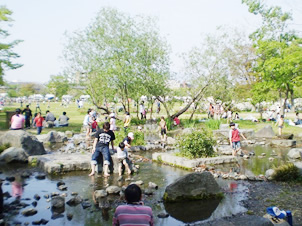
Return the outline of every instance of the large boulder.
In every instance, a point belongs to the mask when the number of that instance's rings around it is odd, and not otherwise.
[[[63,133],[58,132],[54,131],[50,131],[50,132],[46,134],[38,135],[36,136],[39,141],[45,143],[62,143],[66,141],[67,141],[67,136]]]
[[[273,146],[288,147],[295,147],[296,145],[296,141],[294,140],[286,140],[275,139],[271,140],[271,145]]]
[[[186,200],[200,200],[212,198],[218,198],[222,196],[221,190],[219,186],[213,176],[210,172],[205,172],[199,173],[198,172],[194,173],[188,174],[178,179],[167,187],[163,197],[165,202],[176,202]]]
[[[28,162],[28,155],[25,150],[21,148],[11,147],[5,150],[5,151],[1,153],[0,157],[0,161],[5,161],[6,163],[19,162],[25,163]]]
[[[175,139],[171,137],[167,137],[167,144],[170,145],[176,145],[177,142],[176,139]]]
[[[253,138],[255,135],[255,133],[253,129],[242,129],[240,130],[243,135],[247,138],[250,139],[248,138]]]
[[[25,150],[25,151],[29,156],[34,155],[39,155],[46,154],[43,144],[37,140],[37,138],[22,130],[12,130],[7,132],[2,136],[0,138],[0,144],[4,144],[8,143],[12,147],[21,148]]]
[[[289,158],[296,159],[302,158],[302,149],[300,148],[294,148],[290,150],[287,155],[288,155]]]
[[[218,146],[217,149],[218,152],[223,155],[232,155],[232,147],[229,145],[220,145],[222,146]]]
[[[270,138],[275,137],[275,134],[271,126],[269,125],[266,126],[257,132],[255,133],[255,137],[262,138]]]

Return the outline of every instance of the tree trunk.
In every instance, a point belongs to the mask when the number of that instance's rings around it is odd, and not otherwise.
[[[128,107],[127,105],[128,109],[129,115],[130,113],[130,105],[129,98],[127,99],[127,103]]]
[[[156,99],[161,102],[164,107],[166,111],[167,115],[168,118],[171,119],[171,117],[167,106],[164,100],[163,100],[158,96],[157,95]]]
[[[197,102],[193,110],[189,119],[189,121],[191,121],[195,112],[196,112],[198,105],[198,104]]]
[[[290,90],[291,98],[291,112],[295,112],[294,98],[294,90],[292,89]]]
[[[136,104],[137,112],[136,110],[137,116],[138,120],[139,118],[139,103],[138,105],[139,101],[137,99]]]
[[[99,109],[105,111],[105,113],[109,115],[111,112],[106,108],[100,106],[93,100],[92,99],[93,104]]]
[[[286,107],[287,109],[286,103],[288,99],[288,97],[289,91],[287,87],[286,94],[283,105],[282,113],[284,116],[285,112]]]
[[[150,119],[152,119],[153,108],[154,102],[151,97],[151,101],[149,102],[151,102],[151,106]]]

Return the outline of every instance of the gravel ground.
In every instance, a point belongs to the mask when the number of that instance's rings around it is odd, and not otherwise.
[[[261,216],[265,215],[266,211],[266,207],[272,206],[276,206],[283,210],[290,210],[295,220],[295,225],[302,225],[302,183],[274,182],[251,182],[249,186],[249,199],[244,201],[244,205],[248,210],[247,214]]]

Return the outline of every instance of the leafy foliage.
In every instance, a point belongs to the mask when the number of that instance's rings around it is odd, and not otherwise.
[[[20,41],[21,40],[17,40],[9,43],[4,43],[1,41],[0,44],[0,85],[3,85],[4,83],[3,77],[4,73],[5,70],[14,69],[18,68],[22,66],[21,64],[17,64],[12,62],[12,59],[17,58],[20,56],[12,51],[12,50],[16,44],[17,45]],[[7,22],[11,21],[11,18],[9,17],[12,13],[13,12],[3,6],[0,6],[0,22]],[[8,37],[9,33],[5,30],[1,28],[0,29],[0,40],[4,39]]]
[[[178,140],[178,144],[180,148],[180,152],[176,154],[179,156],[186,157],[191,159],[195,158],[208,157],[214,156],[214,151],[213,147],[216,143],[216,140],[213,139],[211,132],[210,132],[206,130],[203,130],[199,131],[194,131],[190,134],[184,135],[179,137]]]
[[[280,167],[276,168],[274,173],[272,176],[273,179],[277,181],[293,181],[298,180],[300,176],[298,167],[296,167],[293,163],[289,163],[289,164],[278,166]]]
[[[206,121],[205,124],[208,129],[213,130],[218,130],[220,127],[221,121],[219,120],[210,119]]]
[[[47,84],[48,91],[53,94],[57,97],[61,98],[62,96],[67,94],[70,88],[70,82],[69,82],[67,77],[62,75],[55,75],[57,76],[52,75],[50,80]]]
[[[10,147],[12,146],[8,143],[4,143],[6,144],[0,145],[0,154],[5,150],[9,148]]]

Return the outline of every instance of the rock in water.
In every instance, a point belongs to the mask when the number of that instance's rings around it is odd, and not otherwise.
[[[21,148],[25,150],[25,151],[29,156],[34,155],[41,155],[46,154],[43,144],[37,140],[37,138],[22,130],[14,130],[6,132],[3,136],[0,137],[0,144],[4,144],[8,143],[13,147]]]
[[[106,192],[109,194],[119,194],[121,190],[121,188],[117,186],[110,186],[106,188]]]
[[[167,187],[164,194],[164,201],[169,202],[174,202],[186,200],[199,200],[213,198],[221,198],[222,194],[221,190],[219,186],[210,172],[201,172],[203,173],[195,172],[197,173],[192,173],[184,176],[178,179],[173,183],[168,186]]]
[[[7,163],[19,162],[24,163],[28,162],[28,155],[25,151],[24,149],[20,148],[11,147],[5,150],[5,151],[1,153],[0,157],[0,161],[5,161]]]
[[[53,198],[52,196],[51,202],[51,206],[52,212],[57,213],[63,213],[65,210],[65,198],[61,196],[54,196]]]
[[[302,158],[302,149],[300,148],[294,148],[290,150],[287,155],[288,155],[289,158],[296,159]]]
[[[81,203],[82,203],[83,200],[82,199],[80,196],[76,196],[72,198],[68,201],[67,202],[68,205],[71,206],[76,206]]]
[[[36,209],[30,208],[31,209],[27,209],[23,211],[22,210],[22,215],[25,216],[31,216],[35,215],[38,211]]]
[[[269,125],[266,126],[257,132],[255,133],[255,137],[262,138],[270,138],[275,137],[275,134],[271,126]]]
[[[107,196],[107,192],[104,190],[97,190],[94,192],[94,196],[97,201],[99,198],[103,198]]]

